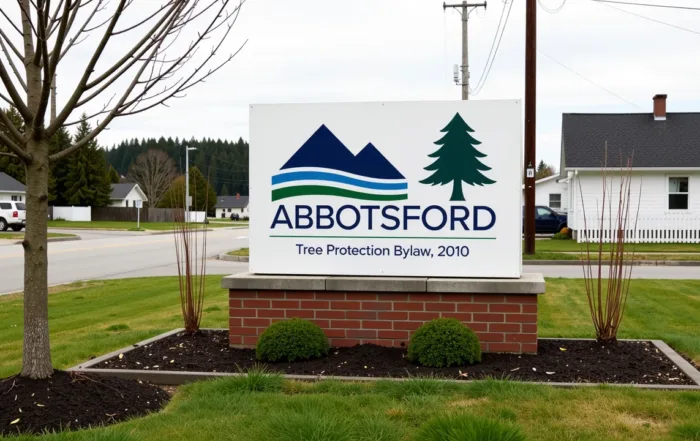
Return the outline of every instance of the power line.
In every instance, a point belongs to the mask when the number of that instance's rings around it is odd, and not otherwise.
[[[567,0],[562,0],[562,4],[555,8],[550,8],[544,4],[543,0],[538,0],[538,4],[547,12],[551,14],[554,14],[560,12],[566,4]]]
[[[635,6],[653,7],[660,8],[676,9],[689,10],[693,10],[700,11],[700,7],[696,7],[673,5],[665,5],[645,3],[627,2],[620,1],[614,0],[591,0],[593,1],[603,3],[611,3],[624,5]]]
[[[499,36],[498,32],[498,28],[495,38],[494,36],[494,43],[496,43],[495,52],[493,49],[494,47],[492,43],[492,49],[493,57],[489,54],[490,62],[487,58],[487,64],[485,67],[481,77],[475,88],[472,92],[473,95],[477,95],[483,88],[488,78],[489,74],[494,62],[498,52],[503,35],[507,26],[508,21],[513,4],[515,0],[511,0],[508,7],[508,11],[506,15],[503,27]],[[501,17],[502,19],[505,9],[506,5],[504,2],[504,5]],[[497,43],[496,42],[496,37],[498,38]],[[500,27],[500,20],[499,25]]]
[[[539,49],[537,49],[538,52],[548,58],[562,67],[573,73],[583,79],[589,83],[613,96],[633,106],[641,109],[640,106],[616,94],[610,90],[594,82],[588,78],[569,67],[565,65]]]
[[[685,31],[695,34],[700,35],[700,31],[697,31],[662,21],[646,16],[639,14],[620,8],[614,6],[597,0],[590,0],[592,1],[606,7],[614,9],[632,15],[654,22]]]

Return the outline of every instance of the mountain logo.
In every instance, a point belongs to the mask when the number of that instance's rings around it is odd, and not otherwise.
[[[452,193],[449,201],[465,201],[462,186],[463,182],[472,186],[477,185],[482,186],[496,183],[480,172],[492,170],[479,160],[488,156],[479,151],[474,147],[482,143],[471,135],[474,131],[462,118],[457,112],[450,122],[440,131],[446,134],[433,144],[442,146],[428,156],[436,160],[423,169],[433,172],[431,176],[420,181],[420,183],[434,186],[452,184]]]
[[[407,199],[408,186],[405,178],[382,154],[372,143],[368,143],[356,156],[324,125],[321,125],[313,134],[292,156],[281,168],[279,173],[272,176],[272,201],[293,197],[315,195],[334,196],[360,200],[391,201]]]

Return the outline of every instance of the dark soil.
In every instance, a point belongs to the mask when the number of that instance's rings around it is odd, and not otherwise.
[[[289,363],[267,363],[268,368],[288,374],[335,376],[381,377],[434,376],[459,379],[506,378],[523,381],[686,385],[695,384],[650,342],[620,342],[605,346],[593,341],[567,340],[540,340],[538,355],[484,354],[481,363],[469,366],[442,368],[428,368],[407,361],[405,349],[368,345],[332,349],[327,357],[314,360]],[[182,333],[124,353],[121,359],[116,357],[101,363],[93,368],[171,371],[241,372],[259,363],[253,349],[237,349],[228,347],[228,331],[204,331],[192,337]]]
[[[0,435],[66,430],[107,425],[160,410],[170,399],[169,393],[153,385],[128,380],[60,371],[55,371],[53,377],[47,380],[32,380],[16,376],[0,380]]]

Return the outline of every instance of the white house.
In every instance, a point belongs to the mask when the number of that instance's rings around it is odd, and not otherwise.
[[[565,213],[568,211],[568,184],[558,173],[551,176],[537,180],[535,183],[535,205],[548,207],[558,212]],[[522,200],[524,205],[525,198],[524,193],[524,184],[523,187],[523,196]]]
[[[559,182],[567,184],[568,224],[576,233],[579,240],[584,240],[584,217],[588,226],[587,237],[592,240],[596,239],[599,226],[603,191],[602,167],[607,143],[608,195],[613,195],[612,212],[615,217],[620,190],[621,165],[626,166],[629,157],[632,162],[632,172],[630,217],[637,218],[635,233],[633,221],[628,224],[627,236],[631,241],[646,242],[689,242],[700,243],[700,113],[666,113],[666,95],[655,95],[653,112],[630,114],[564,114],[562,123],[561,172]],[[606,202],[606,219],[610,212]]]
[[[140,201],[147,202],[148,200],[145,194],[141,189],[137,183],[120,183],[118,184],[112,184],[111,207],[136,207],[136,201]]]
[[[26,190],[23,184],[3,172],[0,172],[0,201],[15,201],[20,202],[25,201]]]
[[[216,218],[230,218],[231,214],[238,213],[241,218],[250,218],[249,201],[249,197],[237,195],[235,196],[217,196],[217,203],[215,206]]]

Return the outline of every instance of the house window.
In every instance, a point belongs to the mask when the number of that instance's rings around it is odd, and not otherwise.
[[[244,208],[241,208],[241,213],[244,213]]]
[[[11,195],[11,199],[12,201],[21,202],[22,200],[22,196],[13,195],[12,197]]]
[[[135,209],[136,205],[136,200],[133,200],[132,203],[132,207],[134,207]]]
[[[553,209],[561,209],[561,194],[549,194],[549,207]]]
[[[127,200],[129,199],[125,200],[125,206],[128,207],[129,207],[129,200]]]
[[[668,206],[669,210],[687,210],[689,207],[689,177],[669,177],[668,200]]]
[[[231,212],[231,208],[228,208],[228,212],[230,213]]]

